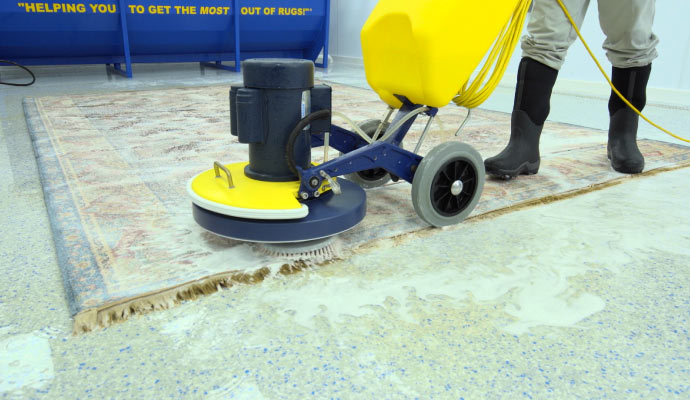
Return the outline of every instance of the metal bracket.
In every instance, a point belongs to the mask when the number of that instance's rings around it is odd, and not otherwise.
[[[472,109],[468,107],[468,111],[466,116],[462,123],[458,129],[455,134],[456,137],[459,136],[462,130],[469,121],[471,118]]]
[[[122,40],[125,63],[126,67],[126,71],[122,70],[120,63],[114,63],[114,70],[118,73],[123,75],[128,78],[132,78],[131,52],[130,49],[129,36],[126,12],[126,5],[124,0],[119,0],[119,5],[120,27],[122,31]]]
[[[337,195],[342,193],[339,183],[325,172],[324,170],[320,170],[319,175],[320,173],[320,176],[326,179],[329,183],[333,192]]]
[[[428,121],[418,142],[415,147],[414,152],[414,153],[418,153],[421,147],[423,142],[429,131],[432,123],[435,117],[433,114],[432,116],[430,116]]]
[[[387,110],[387,113],[385,117],[378,126],[376,131],[372,137],[373,140],[376,141],[378,140],[382,132],[382,129],[384,125],[388,122],[391,116],[394,111],[393,107],[389,106]]]

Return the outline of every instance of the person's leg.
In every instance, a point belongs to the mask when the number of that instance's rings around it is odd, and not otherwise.
[[[519,67],[511,124],[511,133],[508,145],[501,153],[485,160],[485,167],[488,174],[505,179],[509,179],[521,174],[534,174],[538,172],[540,162],[539,141],[544,122],[549,114],[551,93],[559,70],[563,63],[568,49],[577,36],[556,0],[534,0],[527,28],[528,33],[522,40],[523,57]],[[590,0],[564,0],[565,4],[568,8],[577,24],[582,24]]]
[[[659,39],[651,32],[655,10],[655,0],[632,0],[624,2],[613,0],[598,0],[600,24],[606,38],[603,46],[612,65],[612,82],[618,91],[641,112],[646,103],[646,89],[651,70],[651,62],[657,56],[656,47]],[[621,173],[640,173],[644,167],[644,158],[637,146],[636,138],[639,116],[624,103],[612,90],[608,105],[610,117],[607,152],[613,168]]]
[[[533,8],[528,17],[527,34],[523,36],[521,45],[522,51],[522,56],[530,58],[559,71],[564,62],[569,48],[577,38],[577,34],[556,0],[533,0]],[[578,27],[581,26],[589,6],[589,0],[562,0]]]

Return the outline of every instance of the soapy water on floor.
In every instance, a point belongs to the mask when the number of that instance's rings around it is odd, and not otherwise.
[[[641,206],[638,200],[643,196],[645,182],[627,185],[624,192],[637,191],[636,196],[625,196],[620,193],[621,188],[594,196],[583,196],[578,201],[581,205],[570,208],[563,202],[503,216],[500,224],[465,222],[461,228],[437,232],[430,235],[409,235],[402,246],[394,240],[379,240],[375,247],[340,263],[309,269],[300,274],[266,280],[250,297],[274,308],[302,326],[314,327],[317,316],[332,323],[344,323],[350,315],[355,318],[374,313],[387,303],[400,306],[384,308],[403,321],[414,322],[413,307],[421,302],[440,300],[460,312],[473,304],[493,305],[504,314],[494,316],[499,329],[517,336],[539,326],[577,328],[580,322],[604,309],[606,305],[597,286],[585,284],[591,274],[619,275],[645,251],[665,251],[673,248],[668,243],[647,240],[667,225],[676,230],[683,229],[664,223],[664,219],[674,219],[673,215],[659,215],[659,225],[651,226],[641,235],[638,222],[625,211],[639,206],[652,212],[659,205],[651,201]],[[600,202],[617,202],[619,208],[599,207]],[[499,320],[513,321],[506,324]]]
[[[461,313],[474,305],[490,305],[499,313],[489,316],[503,332],[520,335],[540,326],[577,328],[580,322],[604,309],[605,302],[595,288],[583,284],[590,274],[620,274],[646,250],[671,250],[669,243],[648,241],[642,238],[633,216],[623,217],[634,206],[650,212],[660,204],[639,204],[640,193],[626,197],[619,193],[623,188],[578,198],[579,206],[570,208],[564,203],[557,203],[501,216],[501,224],[466,221],[460,228],[408,235],[404,239],[380,240],[344,260],[320,266],[312,266],[292,275],[282,275],[274,271],[261,283],[242,288],[242,306],[234,310],[233,319],[258,310],[271,311],[303,327],[314,328],[318,321],[340,324],[380,312],[393,313],[392,317],[408,323],[417,323],[413,310],[424,303],[441,302]],[[674,216],[659,214],[659,226],[650,226],[646,235],[654,235],[655,230],[676,229],[678,235],[688,235],[672,225],[663,222]],[[626,185],[625,192],[644,191],[644,183]],[[597,204],[615,201],[621,206],[615,210]],[[587,225],[576,222],[587,220]]]
[[[559,271],[532,267],[522,264],[508,265],[498,273],[487,273],[486,268],[476,265],[460,268],[451,266],[436,270],[432,274],[421,272],[396,276],[379,280],[363,281],[355,278],[325,277],[309,272],[283,290],[264,293],[260,300],[274,305],[294,318],[295,322],[305,327],[314,327],[314,316],[324,317],[332,323],[345,323],[345,316],[359,317],[374,312],[374,308],[392,300],[397,306],[398,318],[411,323],[417,322],[410,313],[410,303],[416,300],[442,300],[460,308],[468,301],[505,304],[504,311],[516,319],[515,323],[502,328],[513,334],[525,333],[532,327],[541,325],[562,326],[573,326],[583,319],[603,309],[604,301],[597,296],[586,293],[579,293],[568,285],[568,278],[584,272],[582,268],[563,268]]]
[[[344,261],[309,268],[292,275],[271,274],[262,282],[243,289],[245,310],[270,310],[306,328],[315,328],[318,320],[340,325],[349,320],[381,312],[381,307],[402,321],[416,323],[412,310],[421,304],[440,301],[461,312],[472,304],[495,305],[502,314],[498,319],[512,321],[496,327],[510,334],[522,334],[537,326],[577,327],[579,322],[605,308],[605,301],[572,282],[605,268],[611,273],[620,272],[620,266],[633,261],[633,256],[628,250],[617,250],[619,241],[629,241],[631,233],[594,221],[585,227],[570,223],[582,217],[576,214],[541,213],[536,209],[523,211],[534,216],[506,215],[499,231],[490,224],[466,222],[462,229],[441,230],[429,235],[409,234],[402,245],[395,239],[381,240],[369,248]],[[587,238],[579,243],[566,240],[586,234]],[[585,210],[590,214],[599,213],[596,208]],[[611,250],[615,252],[615,262],[611,262]],[[600,259],[602,253],[608,253],[607,259]],[[178,325],[193,326],[181,320]]]
[[[24,388],[41,389],[50,383],[54,378],[54,368],[49,340],[37,332],[11,336],[0,341],[0,393],[11,394]]]

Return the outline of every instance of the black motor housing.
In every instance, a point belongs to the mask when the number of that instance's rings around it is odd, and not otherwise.
[[[331,88],[326,85],[314,85],[314,65],[312,61],[292,59],[249,59],[242,63],[244,85],[233,85],[230,90],[231,133],[238,137],[239,142],[249,144],[249,164],[245,169],[245,174],[252,179],[276,182],[299,180],[292,172],[284,159],[289,135],[301,119],[313,112],[323,110],[331,110]],[[296,165],[307,170],[311,165],[311,146],[309,133],[330,131],[331,122],[329,118],[312,122],[298,139],[293,149]]]

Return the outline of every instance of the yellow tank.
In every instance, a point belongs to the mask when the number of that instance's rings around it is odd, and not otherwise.
[[[366,76],[369,84],[387,104],[398,109],[401,104],[393,95],[403,95],[414,103],[435,107],[442,107],[448,104],[470,77],[511,17],[520,0],[495,0],[488,2],[476,0],[380,0],[361,30],[361,39]]]

